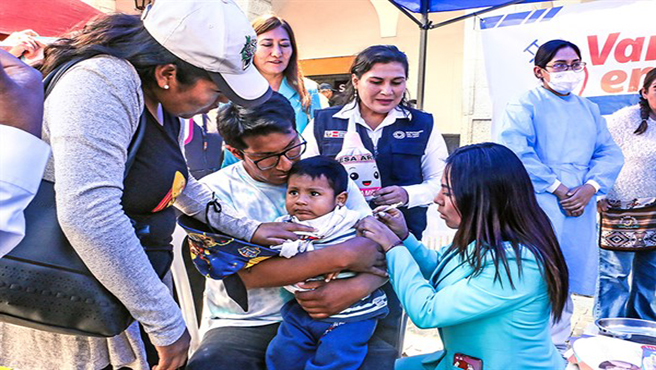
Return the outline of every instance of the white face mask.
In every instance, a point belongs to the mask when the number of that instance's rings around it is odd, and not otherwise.
[[[559,93],[563,94],[567,94],[573,91],[577,86],[583,80],[584,74],[580,72],[575,72],[571,70],[560,72],[553,72],[549,73],[551,79],[547,83],[550,88]]]

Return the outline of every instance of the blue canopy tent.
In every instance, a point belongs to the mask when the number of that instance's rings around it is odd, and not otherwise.
[[[418,79],[417,104],[419,109],[423,109],[424,97],[426,55],[428,32],[430,30],[463,20],[467,18],[475,16],[511,5],[523,3],[542,2],[546,0],[388,0],[420,27],[420,45]],[[460,10],[471,9],[474,8],[486,8],[479,11],[468,14],[435,24],[430,21],[428,15],[433,12],[455,11]],[[421,15],[421,19],[416,18],[412,13],[416,13]]]

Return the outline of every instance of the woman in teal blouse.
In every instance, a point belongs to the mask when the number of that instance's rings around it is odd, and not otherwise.
[[[401,359],[396,362],[396,369],[550,369],[564,369],[565,362],[551,341],[549,329],[550,314],[559,319],[567,298],[568,274],[565,262],[549,220],[537,203],[529,177],[520,160],[507,148],[498,144],[484,143],[460,148],[447,159],[441,190],[435,200],[440,214],[448,226],[457,230],[452,244],[436,251],[428,249],[408,233],[402,214],[396,210],[378,212],[377,220],[371,217],[360,222],[358,229],[362,235],[376,241],[385,249],[390,280],[409,317],[419,328],[438,328],[445,349],[431,354]]]

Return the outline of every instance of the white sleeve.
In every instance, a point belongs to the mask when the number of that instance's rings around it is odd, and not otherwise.
[[[50,155],[50,147],[43,141],[28,133],[16,128],[0,124],[0,258],[10,251],[23,239],[25,232],[25,222],[23,212],[38,190],[47,161]]]
[[[588,184],[589,184],[595,188],[595,192],[599,192],[599,191],[601,187],[598,182],[592,179],[589,180],[585,183]]]
[[[319,148],[316,139],[314,135],[314,120],[312,119],[305,128],[302,134],[303,139],[307,142],[306,150],[302,156],[302,159],[308,158],[320,155]]]
[[[554,193],[558,188],[561,184],[561,182],[557,179],[545,190],[550,193]]]
[[[446,159],[448,155],[447,147],[443,137],[434,125],[427,143],[426,150],[421,159],[422,174],[424,179],[421,184],[411,185],[403,187],[408,194],[408,208],[419,206],[430,205],[441,187],[441,181]]]

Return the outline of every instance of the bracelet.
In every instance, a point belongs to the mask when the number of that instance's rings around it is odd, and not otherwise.
[[[399,241],[390,246],[389,247],[385,252],[386,253],[393,249],[394,248],[398,246],[400,246],[404,245],[402,241],[400,239]]]

